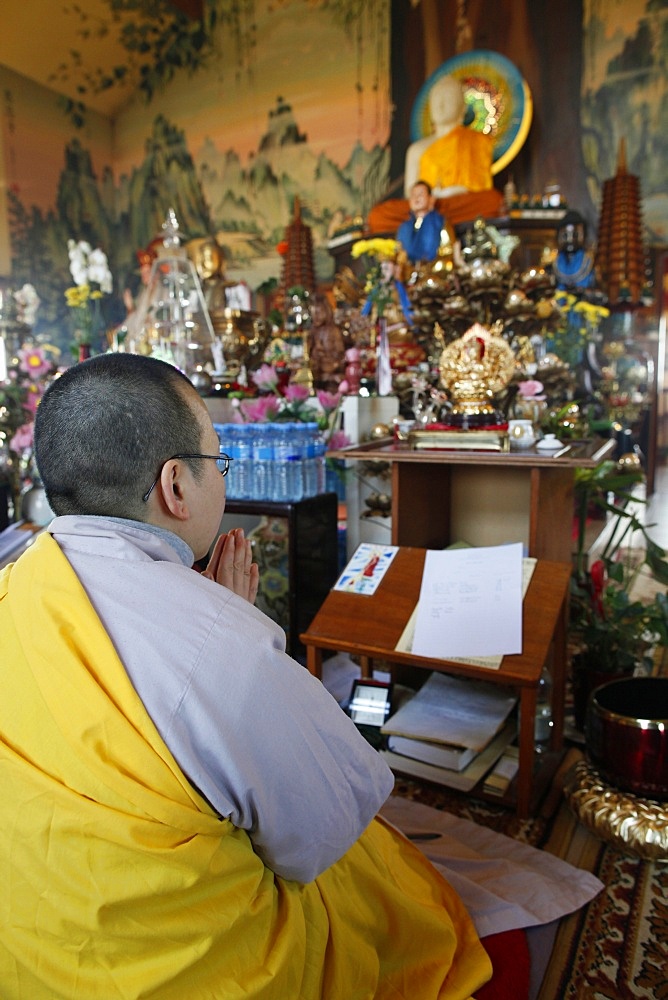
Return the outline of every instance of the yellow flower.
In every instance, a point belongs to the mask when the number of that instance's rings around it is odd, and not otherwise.
[[[90,297],[95,297],[95,293],[91,296],[89,285],[82,285],[80,286],[73,286],[65,290],[65,294],[67,305],[72,308],[81,308],[85,306]]]
[[[589,321],[596,323],[609,315],[609,309],[584,300],[582,300],[573,307],[574,311],[583,313]]]
[[[398,240],[387,238],[374,238],[370,239],[356,241],[351,248],[351,257],[356,258],[364,254],[376,257],[380,259],[394,259],[398,251],[399,245]]]

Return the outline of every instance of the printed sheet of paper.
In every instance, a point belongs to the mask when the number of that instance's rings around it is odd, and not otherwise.
[[[369,543],[361,543],[334,586],[334,590],[345,591],[369,596],[375,592],[398,550],[397,546],[375,544]]]
[[[408,653],[412,652],[417,617],[418,605],[416,605],[396,646],[397,651]],[[479,657],[470,656],[460,657],[448,657],[455,662],[460,662],[492,670],[500,669],[503,658],[502,654],[497,656]],[[522,583],[522,595],[525,596],[536,565],[537,560],[532,557],[524,557],[522,565],[523,576]]]
[[[522,652],[522,544],[464,548],[439,551],[429,550],[426,554],[412,650],[417,655],[440,658],[507,655]]]

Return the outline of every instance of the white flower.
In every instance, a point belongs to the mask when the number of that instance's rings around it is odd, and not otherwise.
[[[103,293],[111,293],[113,285],[112,276],[109,268],[106,254],[99,248],[93,250],[87,241],[81,241],[77,243],[72,239],[68,239],[68,253],[70,261],[70,271],[77,286],[89,285],[93,283],[97,284]]]
[[[110,293],[112,290],[112,277],[108,265],[107,255],[99,248],[90,252],[88,259],[88,276],[89,282],[95,282],[100,286],[100,290],[105,293]]]
[[[71,238],[68,242],[68,250],[70,262],[70,272],[74,281],[77,286],[82,286],[88,283],[87,267],[86,260],[91,247],[83,241],[77,244]]]

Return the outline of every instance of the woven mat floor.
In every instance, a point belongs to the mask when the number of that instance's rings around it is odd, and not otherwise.
[[[621,852],[591,835],[574,817],[563,797],[563,777],[581,756],[581,750],[573,747],[567,754],[537,815],[521,821],[508,809],[474,800],[455,792],[397,776],[395,793],[466,818],[555,855],[598,876],[606,887],[588,906],[561,921],[540,991],[537,1000],[634,1000],[641,997],[650,1000],[668,1000],[668,864],[650,863]]]

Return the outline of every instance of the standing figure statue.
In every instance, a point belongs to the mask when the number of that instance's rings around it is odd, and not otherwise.
[[[317,294],[314,299],[311,311],[311,326],[308,336],[308,354],[314,387],[333,392],[337,392],[339,383],[343,379],[346,363],[345,353],[346,345],[344,335],[334,320],[331,305],[325,295]]]

